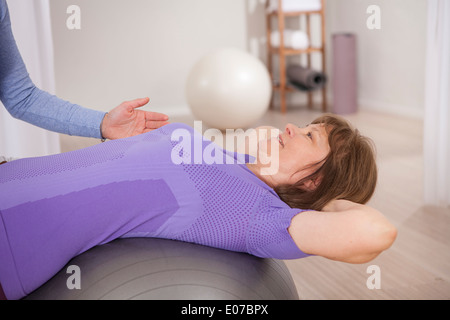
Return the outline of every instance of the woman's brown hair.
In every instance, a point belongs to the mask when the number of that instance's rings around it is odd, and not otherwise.
[[[277,186],[275,190],[282,200],[292,208],[320,210],[330,201],[336,199],[344,199],[363,204],[367,203],[374,193],[377,180],[377,171],[374,146],[371,140],[363,136],[343,118],[332,114],[325,114],[312,122],[312,124],[323,124],[328,134],[328,142],[330,146],[330,151],[326,158],[315,165],[320,166],[315,172],[292,185],[285,185]],[[302,187],[306,181],[318,178],[320,182],[314,190],[309,191]]]

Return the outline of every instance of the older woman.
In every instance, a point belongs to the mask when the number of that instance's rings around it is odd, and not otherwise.
[[[346,122],[338,117],[325,115],[303,129],[289,123],[283,132],[275,139],[270,138],[270,147],[265,149],[266,156],[277,154],[278,168],[269,174],[262,174],[267,163],[224,150],[183,124],[169,124],[154,131],[133,137],[111,141],[88,148],[59,155],[13,161],[0,166],[0,283],[8,299],[21,298],[39,287],[56,273],[73,257],[93,247],[121,237],[157,237],[191,242],[260,256],[282,259],[294,259],[315,255],[352,263],[368,262],[391,245],[396,235],[396,230],[379,212],[364,205],[373,193],[376,182],[376,167],[371,144]],[[185,159],[194,154],[200,144],[202,150],[224,161],[173,161],[176,157]],[[189,134],[188,143],[181,144],[180,130]]]

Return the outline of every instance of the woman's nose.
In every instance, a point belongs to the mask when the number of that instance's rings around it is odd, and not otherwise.
[[[295,132],[297,128],[296,126],[290,123],[289,122],[286,126],[285,130],[287,134],[291,137],[293,137],[295,134]]]

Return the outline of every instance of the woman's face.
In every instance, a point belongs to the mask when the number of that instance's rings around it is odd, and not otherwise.
[[[271,178],[278,184],[292,184],[313,173],[319,168],[313,165],[323,161],[331,150],[328,141],[328,135],[324,125],[320,124],[312,124],[305,127],[301,128],[289,123],[286,126],[284,131],[280,133],[278,137],[271,139],[271,146],[278,145],[278,170]],[[273,139],[278,140],[278,144],[273,144]],[[267,150],[272,154],[272,150]]]

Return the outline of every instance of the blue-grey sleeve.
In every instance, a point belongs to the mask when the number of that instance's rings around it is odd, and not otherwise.
[[[11,28],[11,23],[6,0],[0,0],[0,99],[10,114],[16,118],[48,130],[71,135],[90,137],[97,138],[101,138],[100,128],[105,112],[88,109],[61,99],[42,90],[36,87],[30,78],[25,65],[17,47]]]

